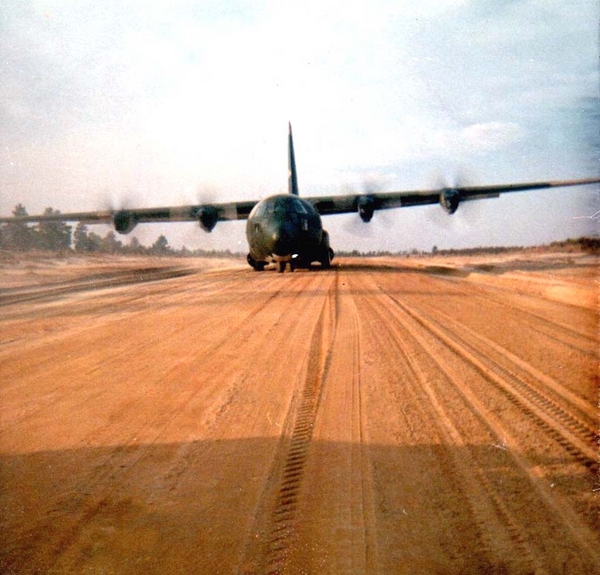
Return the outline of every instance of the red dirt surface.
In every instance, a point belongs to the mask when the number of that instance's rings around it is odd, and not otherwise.
[[[597,258],[553,253],[504,257],[344,259],[329,271],[257,274],[239,262],[87,258],[8,260],[0,261],[0,570],[4,573],[96,573],[317,574],[408,573],[588,574],[600,572],[599,520],[594,491],[598,486],[597,401]]]

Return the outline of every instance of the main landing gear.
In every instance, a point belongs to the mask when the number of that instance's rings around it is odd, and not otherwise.
[[[266,262],[262,261],[258,262],[249,254],[247,256],[247,261],[250,266],[256,271],[264,271],[265,265],[266,267]]]
[[[288,265],[291,272],[294,272],[298,268],[315,269],[312,264],[310,259],[296,257],[289,259],[279,260],[275,262],[275,266],[278,273],[284,273]],[[321,252],[320,256],[312,261],[320,263],[320,269],[327,269],[331,268],[334,253],[332,249],[326,246]],[[263,272],[267,264],[267,261],[257,261],[248,253],[247,258],[248,264],[256,271]]]
[[[320,260],[321,268],[324,269],[329,269],[331,266],[332,261],[334,256],[334,252],[331,248],[327,247],[324,251]]]

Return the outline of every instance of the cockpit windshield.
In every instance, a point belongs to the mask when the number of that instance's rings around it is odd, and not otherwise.
[[[258,203],[253,210],[250,217],[262,217],[273,214],[279,214],[284,213],[288,214],[293,213],[304,216],[308,215],[308,211],[302,200],[294,196],[288,195],[284,196],[277,196]]]

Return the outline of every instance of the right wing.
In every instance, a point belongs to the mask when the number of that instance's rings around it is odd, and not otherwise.
[[[600,178],[590,178],[577,180],[536,182],[448,188],[433,190],[423,190],[336,195],[303,198],[311,203],[321,215],[328,215],[359,212],[362,218],[367,222],[376,210],[439,204],[450,213],[454,213],[458,207],[460,202],[499,197],[502,193],[518,192],[559,187],[575,186],[600,183]]]

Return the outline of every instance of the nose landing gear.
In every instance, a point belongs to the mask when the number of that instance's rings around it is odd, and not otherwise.
[[[274,255],[274,259],[278,273],[284,273],[288,264],[290,265],[290,271],[294,271],[294,266],[293,259],[289,256],[280,256]]]

